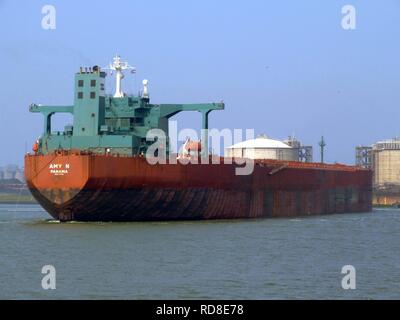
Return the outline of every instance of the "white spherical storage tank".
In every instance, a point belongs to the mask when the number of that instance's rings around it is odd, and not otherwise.
[[[277,140],[271,139],[265,136],[260,136],[255,139],[247,140],[233,145],[225,149],[225,156],[228,157],[256,159],[272,159],[292,161],[298,161],[299,159],[298,148],[293,148],[287,144],[281,141]]]

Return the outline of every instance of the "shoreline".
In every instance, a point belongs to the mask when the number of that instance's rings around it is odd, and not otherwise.
[[[39,205],[40,204],[36,201],[34,200],[30,201],[18,201],[20,202],[16,201],[0,201],[0,205],[3,204],[7,204],[20,205],[24,205],[35,204]]]
[[[21,194],[23,195],[16,193],[0,193],[0,204],[37,204],[38,202],[34,199],[32,195],[28,194]]]

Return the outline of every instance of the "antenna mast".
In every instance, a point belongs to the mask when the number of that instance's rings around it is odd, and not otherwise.
[[[322,135],[321,140],[319,143],[319,144],[321,151],[320,150],[321,154],[321,163],[324,163],[324,148],[326,145],[325,140],[324,142],[324,138]]]
[[[131,70],[132,74],[136,72],[136,69],[128,64],[128,62],[122,62],[120,57],[121,56],[117,55],[113,58],[113,63],[110,63],[108,68],[104,68],[106,69],[115,71],[116,75],[116,82],[115,89],[114,98],[117,98],[124,97],[124,94],[122,90],[121,81],[124,77],[124,75],[122,71],[127,70]]]

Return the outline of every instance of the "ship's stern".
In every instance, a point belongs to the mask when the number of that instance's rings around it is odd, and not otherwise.
[[[83,189],[88,180],[89,172],[89,155],[55,153],[46,155],[31,155],[29,154],[25,156],[25,176],[27,184],[33,196],[51,216],[58,220],[63,221],[74,220],[74,212],[69,205],[73,200]]]

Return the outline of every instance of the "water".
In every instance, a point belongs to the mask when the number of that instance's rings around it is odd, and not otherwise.
[[[400,299],[400,293],[400,209],[376,210],[372,213],[322,216],[308,218],[220,221],[131,223],[60,223],[50,219],[46,212],[36,205],[0,205],[0,298],[5,299],[228,299],[325,299]],[[56,290],[42,290],[42,266],[51,264],[56,268]],[[356,290],[342,290],[342,266],[351,264],[356,268]]]

